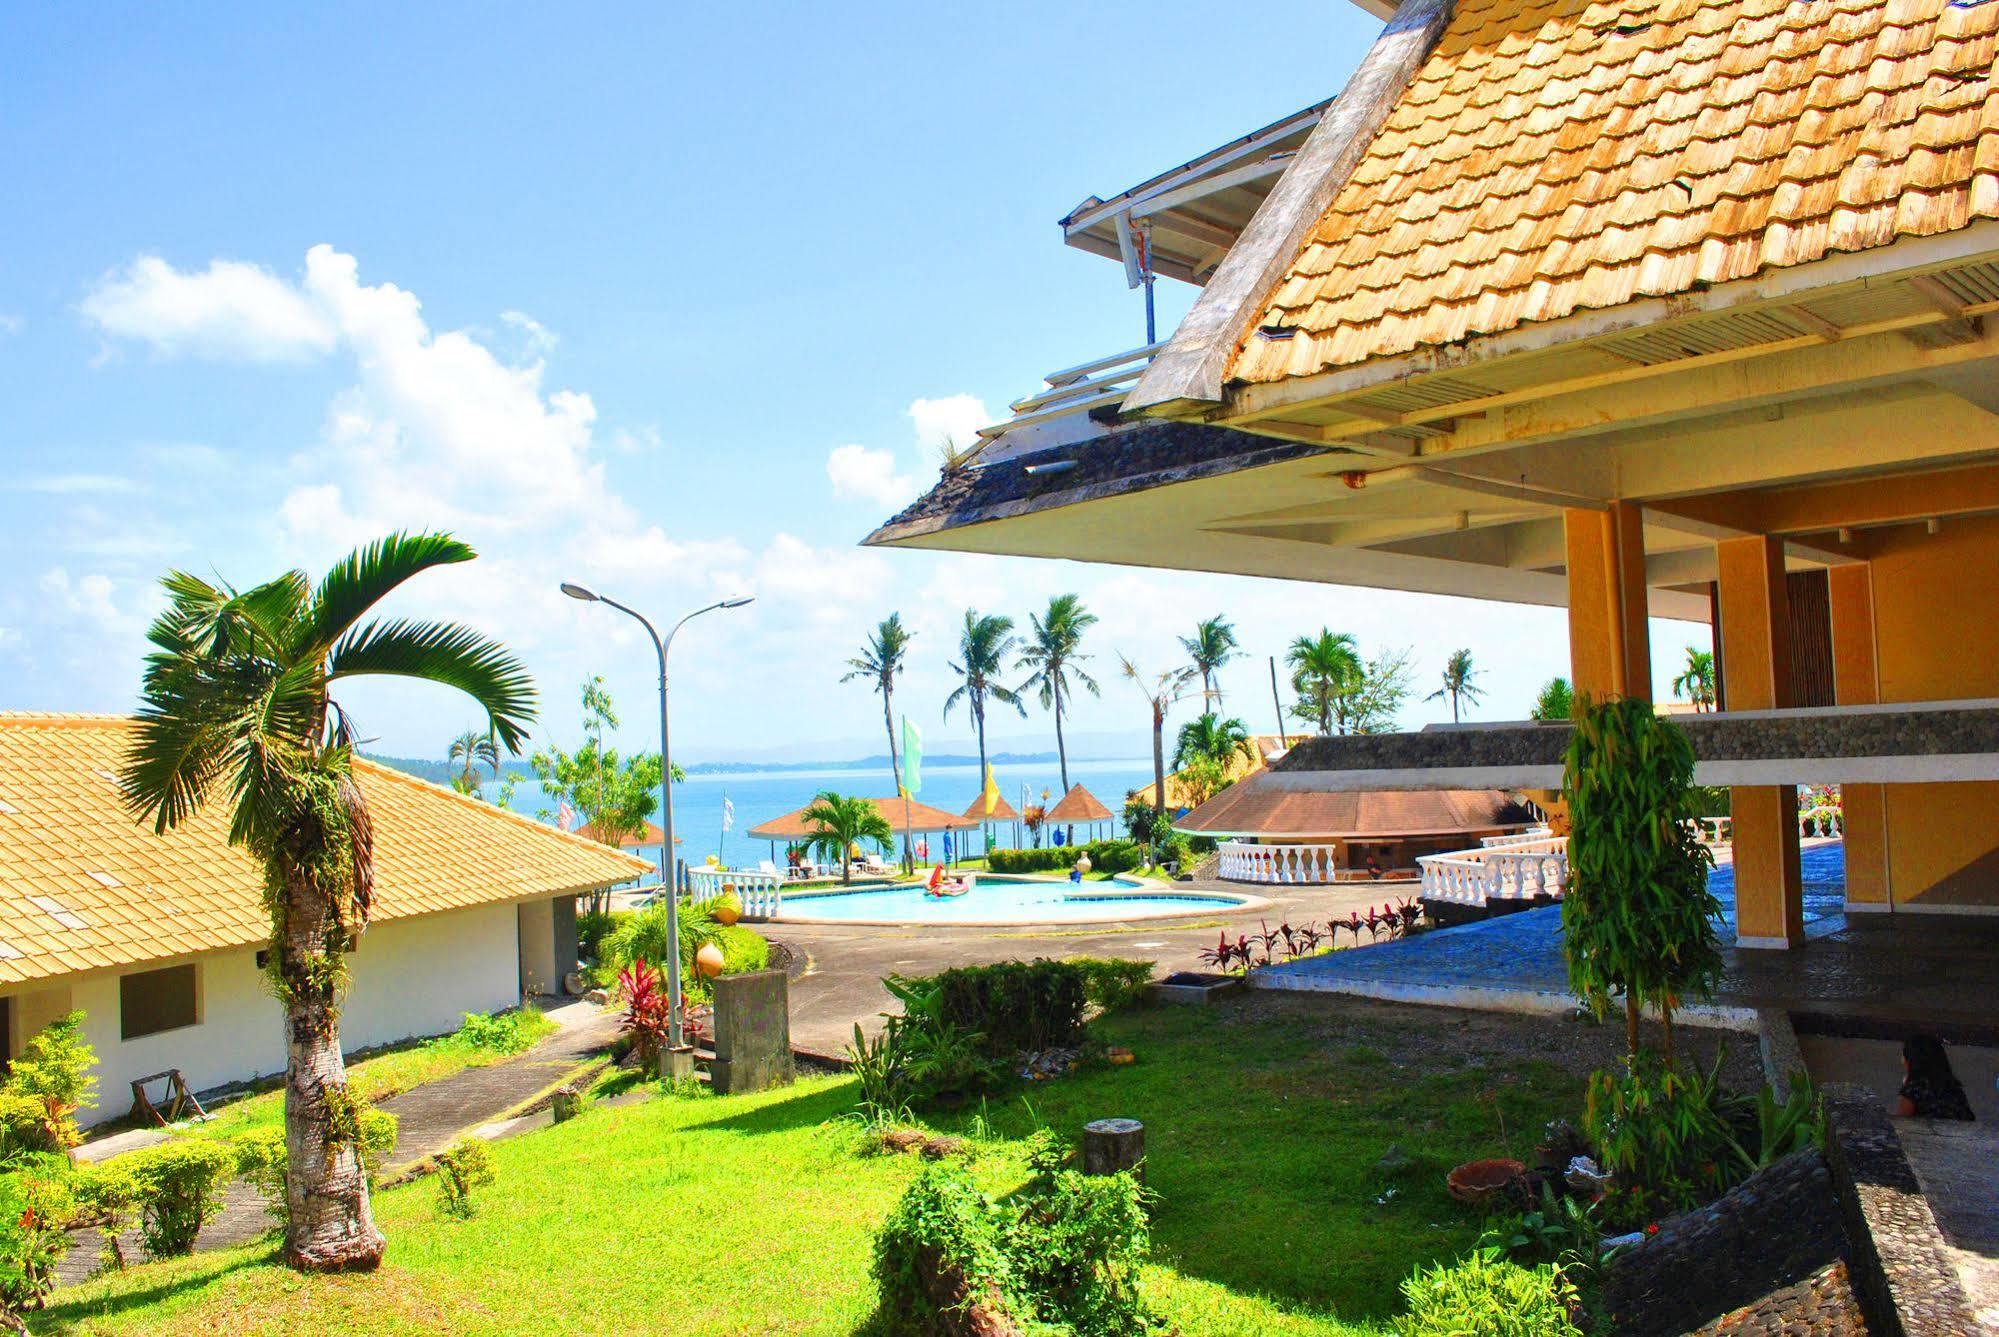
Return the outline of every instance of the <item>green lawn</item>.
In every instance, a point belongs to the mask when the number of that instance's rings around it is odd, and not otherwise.
[[[1397,1285],[1414,1264],[1461,1252],[1479,1228],[1442,1190],[1442,1171],[1463,1158],[1526,1150],[1544,1120],[1578,1105],[1583,1027],[1570,1022],[1456,1022],[1452,1013],[1263,997],[1211,1009],[1145,1009],[1097,1023],[1106,1039],[1136,1051],[1137,1064],[1080,1074],[934,1121],[943,1130],[980,1133],[977,1172],[996,1190],[1021,1180],[1020,1137],[1042,1122],[1073,1135],[1087,1119],[1121,1114],[1147,1122],[1150,1184],[1158,1193],[1149,1297],[1182,1334],[1348,1334],[1370,1331],[1397,1306]],[[258,1247],[140,1268],[68,1293],[35,1326],[52,1332],[522,1332],[641,1329],[713,1334],[854,1332],[872,1310],[868,1238],[921,1163],[909,1158],[860,1155],[860,1130],[836,1118],[851,1106],[851,1082],[822,1077],[751,1098],[670,1097],[621,1108],[594,1107],[574,1122],[494,1146],[498,1179],[469,1223],[439,1222],[427,1182],[380,1194],[376,1213],[392,1242],[385,1267],[373,1276],[308,1280],[283,1271]],[[1392,1142],[1415,1160],[1391,1186],[1374,1167]]]

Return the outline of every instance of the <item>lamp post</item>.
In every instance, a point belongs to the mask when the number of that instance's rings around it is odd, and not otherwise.
[[[753,601],[753,596],[741,596],[712,603],[682,616],[662,639],[649,620],[635,610],[578,584],[564,582],[559,586],[563,594],[581,601],[602,603],[634,618],[645,628],[655,647],[659,672],[661,759],[662,846],[660,859],[662,880],[668,911],[668,935],[674,946],[668,961],[669,1046],[676,1050],[683,1048],[683,997],[678,945],[678,890],[675,863],[668,701],[668,658],[674,636],[689,620],[713,610],[739,608]]]

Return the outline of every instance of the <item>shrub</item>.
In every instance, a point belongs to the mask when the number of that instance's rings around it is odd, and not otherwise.
[[[1465,1333],[1481,1337],[1582,1337],[1573,1315],[1579,1301],[1574,1288],[1553,1264],[1530,1268],[1504,1260],[1491,1251],[1480,1251],[1452,1264],[1417,1270],[1401,1287],[1409,1311],[1395,1320],[1394,1331],[1404,1337],[1458,1337]]]
[[[630,1036],[637,1053],[638,1066],[645,1072],[658,1072],[660,1056],[671,1042],[671,1006],[668,991],[660,982],[658,972],[640,957],[620,973],[618,990],[627,1003],[619,1022],[619,1033]]]
[[[1144,1190],[1127,1174],[1092,1179],[1061,1169],[1036,1175],[1017,1195],[996,1202],[980,1191],[961,1167],[945,1163],[923,1172],[876,1234],[874,1274],[879,1289],[878,1330],[893,1336],[979,1329],[965,1320],[975,1312],[990,1322],[1021,1328],[1043,1324],[1084,1337],[1136,1337],[1150,1328],[1138,1288],[1138,1268],[1148,1246]]]
[[[554,1023],[538,1010],[530,1007],[520,1007],[496,1013],[466,1013],[462,1024],[454,1038],[465,1046],[506,1054],[518,1054],[526,1051],[555,1029]]]
[[[1094,871],[1109,874],[1124,873],[1143,866],[1146,861],[1146,849],[1136,841],[1127,839],[1109,839],[1072,846],[988,851],[987,866],[991,872],[1005,874],[1029,874],[1068,871],[1075,863],[1079,855],[1088,854]]]
[[[1147,999],[1155,964],[1151,961],[1133,961],[1110,958],[1072,957],[1062,964],[1081,972],[1086,1002],[1100,1013],[1112,1013]]]
[[[1032,963],[1010,962],[950,969],[932,978],[942,1019],[979,1037],[979,1048],[989,1057],[1009,1061],[1024,1052],[1038,1052],[1059,1046],[1073,1046],[1081,1042],[1087,994],[1085,969],[1072,963],[1038,960]]]
[[[27,1153],[18,1159],[14,1171],[0,1175],[0,1314],[12,1318],[17,1327],[19,1314],[40,1309],[56,1282],[55,1266],[72,1242],[65,1228],[74,1213],[74,1202],[65,1179],[66,1160],[46,1153]]]
[[[692,994],[700,992],[692,962],[702,944],[713,942],[723,949],[725,975],[761,969],[768,964],[769,944],[760,934],[744,925],[724,926],[715,923],[706,906],[680,906],[678,917],[678,942],[683,980]],[[666,962],[671,940],[668,929],[666,904],[661,903],[630,914],[602,941],[603,960],[622,970],[641,960],[656,963]]]
[[[460,1138],[438,1154],[435,1160],[438,1189],[437,1205],[441,1213],[459,1219],[467,1219],[475,1213],[474,1189],[492,1184],[495,1179],[486,1145],[479,1138],[467,1136]]]
[[[236,1159],[235,1172],[264,1198],[267,1212],[279,1223],[288,1222],[288,1200],[286,1194],[288,1155],[284,1129],[280,1126],[255,1129],[230,1141]],[[364,1172],[372,1186],[399,1140],[399,1124],[395,1114],[363,1105],[358,1112],[359,1152]]]
[[[612,936],[620,925],[631,918],[634,912],[626,910],[580,912],[576,918],[577,945],[579,958],[602,963],[605,941]]]
[[[100,1260],[108,1270],[122,1270],[126,1263],[120,1239],[141,1199],[141,1186],[123,1157],[82,1166],[71,1180],[77,1211],[71,1227],[94,1226],[101,1235]]]
[[[236,1171],[237,1155],[229,1145],[204,1138],[185,1138],[126,1154],[121,1160],[137,1185],[137,1199],[141,1215],[141,1239],[150,1258],[182,1256],[191,1253],[200,1228],[221,1204],[220,1191]]]
[[[91,1046],[81,1036],[84,1012],[74,1011],[49,1023],[26,1043],[0,1088],[0,1162],[19,1152],[66,1152],[82,1140],[73,1115],[95,1097],[96,1081],[88,1072],[98,1061]]]

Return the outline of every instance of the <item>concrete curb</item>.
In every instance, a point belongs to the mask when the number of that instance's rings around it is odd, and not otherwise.
[[[1575,996],[1550,991],[1472,986],[1441,986],[1296,974],[1265,978],[1261,972],[1249,972],[1249,988],[1282,992],[1327,992],[1388,1002],[1540,1016],[1572,1016],[1582,1008]],[[1755,1032],[1758,1014],[1751,1008],[1695,1003],[1676,1010],[1675,1019],[1680,1023],[1744,1032]]]

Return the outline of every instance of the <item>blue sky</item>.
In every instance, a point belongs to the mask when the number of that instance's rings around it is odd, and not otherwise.
[[[693,756],[875,737],[877,704],[838,670],[871,622],[896,607],[919,628],[906,708],[934,738],[965,732],[939,720],[952,625],[967,602],[1021,614],[1059,590],[1078,589],[1104,618],[1095,640],[1104,697],[1078,709],[1080,731],[1140,733],[1145,704],[1113,671],[1120,650],[1152,669],[1198,615],[1229,610],[1256,657],[1321,624],[1414,650],[1425,691],[1450,648],[1467,644],[1487,667],[1488,717],[1515,717],[1567,657],[1559,612],[1306,585],[996,559],[865,552],[854,543],[935,471],[922,436],[964,432],[1056,367],[1140,342],[1141,310],[1114,263],[1062,247],[1054,220],[1089,193],[1106,194],[1336,91],[1379,24],[1337,0],[1231,9],[1210,4],[514,7],[353,5],[327,10],[10,7],[0,17],[0,380],[0,709],[128,709],[158,574],[175,564],[249,583],[293,563],[318,569],[355,541],[393,525],[449,526],[483,551],[480,563],[419,582],[398,607],[464,617],[516,645],[542,682],[551,732],[573,736],[576,682],[602,671],[645,738],[649,651],[607,613],[560,599],[557,580],[582,579],[661,615],[743,589],[759,603],[691,628],[676,657],[676,747]],[[436,690],[374,685],[349,695],[383,750],[430,755],[473,721],[471,708]],[[1261,657],[1225,676],[1253,727],[1270,727]],[[1655,657],[1664,668],[1701,629],[1655,623]],[[1162,319],[1171,327],[1193,290],[1162,281]],[[1045,729],[1039,718],[994,727],[1025,742]]]

